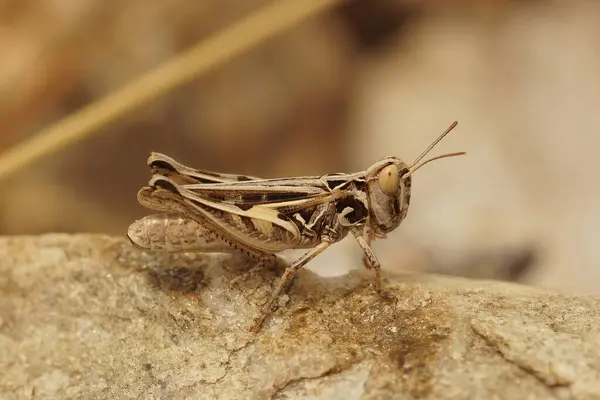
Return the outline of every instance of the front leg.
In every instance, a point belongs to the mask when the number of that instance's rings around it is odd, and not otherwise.
[[[249,330],[255,333],[258,331],[264,320],[270,313],[272,305],[279,296],[281,292],[289,280],[290,281],[294,276],[298,270],[308,263],[308,262],[321,253],[331,244],[331,240],[327,237],[323,237],[320,244],[306,253],[288,267],[286,269],[272,293],[269,299],[263,307],[259,315],[255,319]]]
[[[352,233],[358,243],[362,249],[364,253],[365,257],[368,262],[370,266],[374,271],[374,286],[377,293],[386,300],[395,301],[397,300],[395,296],[388,292],[382,290],[381,277],[381,265],[379,261],[367,242],[364,237],[362,229],[358,228],[353,228]]]
[[[366,245],[370,248],[372,241],[373,237],[372,230],[367,226],[365,226],[362,231],[362,235],[365,241]],[[371,264],[366,254],[366,253],[362,256],[363,264],[367,269],[371,269]]]

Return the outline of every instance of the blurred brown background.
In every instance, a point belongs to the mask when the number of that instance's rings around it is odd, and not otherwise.
[[[129,223],[148,212],[136,202],[136,192],[149,178],[145,162],[150,151],[160,151],[197,168],[270,177],[362,170],[379,158],[392,154],[410,161],[456,118],[460,126],[431,153],[466,151],[468,156],[434,163],[415,174],[412,206],[402,228],[374,246],[385,268],[433,271],[468,276],[522,281],[574,291],[600,293],[600,196],[598,150],[600,146],[600,6],[597,2],[507,1],[447,1],[355,0],[286,32],[206,75],[133,112],[84,141],[44,159],[2,182],[0,201],[0,233],[93,232],[123,235]],[[263,0],[200,1],[166,0],[133,0],[128,2],[52,0],[0,0],[0,151],[25,140],[44,127],[111,92],[267,2]],[[348,268],[361,268],[360,249],[349,239],[317,258],[310,266],[324,274],[337,274]]]

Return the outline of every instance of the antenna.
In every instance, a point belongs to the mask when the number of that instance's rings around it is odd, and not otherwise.
[[[457,156],[466,154],[466,152],[460,152],[450,153],[434,157],[423,162],[419,163],[444,137],[457,126],[458,122],[454,121],[433,143],[428,146],[426,150],[421,153],[411,164],[409,167],[409,172],[403,175],[402,179],[406,178],[413,174],[417,170],[429,162],[443,158]]]
[[[411,167],[408,173],[404,174],[402,177],[402,179],[409,177],[411,175],[420,168],[429,162],[443,158],[464,155],[467,153],[465,152],[456,152],[454,153],[449,153],[434,157],[423,162],[414,167],[415,168]]]
[[[423,152],[417,157],[409,167],[409,169],[413,169],[411,168],[417,163],[439,143],[445,136],[457,126],[458,122],[454,121],[435,141]]]

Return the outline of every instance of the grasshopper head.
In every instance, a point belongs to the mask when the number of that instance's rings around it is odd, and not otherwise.
[[[444,154],[419,163],[426,154],[447,134],[456,126],[458,122],[455,122],[441,135],[414,161],[409,165],[395,157],[387,157],[374,164],[367,170],[368,194],[370,207],[371,227],[377,234],[386,234],[397,228],[406,216],[410,202],[412,179],[412,174],[423,165],[437,159],[465,154],[464,152]]]
[[[393,157],[388,157],[371,166],[367,172],[368,180],[368,190],[370,209],[370,214],[372,227],[376,232],[384,234],[396,229],[406,216],[410,202],[412,177],[410,175],[406,176],[410,171],[407,165],[400,159]]]

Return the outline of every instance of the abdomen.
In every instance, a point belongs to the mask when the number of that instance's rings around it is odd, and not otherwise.
[[[215,236],[208,230],[193,219],[183,217],[178,214],[152,214],[134,222],[129,226],[127,235],[134,246],[147,250],[156,251],[178,252],[193,251],[210,253],[215,252],[231,253],[235,252],[234,248],[225,242]]]

